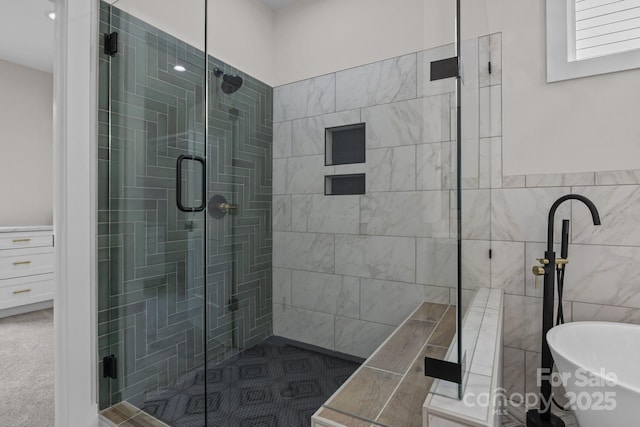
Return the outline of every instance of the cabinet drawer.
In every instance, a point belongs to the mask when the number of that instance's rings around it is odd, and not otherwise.
[[[34,275],[39,274],[50,273],[54,271],[54,257],[53,248],[38,248],[4,251],[0,255],[0,279],[4,279],[17,277]]]
[[[0,309],[4,309],[21,305],[30,304],[53,299],[54,293],[54,281],[53,274],[41,274],[43,275],[32,276],[28,278],[23,278],[4,280],[0,281]]]
[[[40,247],[51,247],[53,244],[53,235],[50,233],[35,232],[31,233],[4,233],[0,235],[0,250]]]

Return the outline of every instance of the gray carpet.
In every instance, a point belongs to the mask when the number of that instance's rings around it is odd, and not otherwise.
[[[45,427],[54,426],[54,375],[53,371],[54,343],[53,310],[48,309],[0,319],[0,426],[23,427]]]

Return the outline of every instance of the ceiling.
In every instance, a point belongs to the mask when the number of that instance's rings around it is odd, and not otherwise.
[[[3,11],[0,15],[0,59],[43,71],[52,72],[53,66],[53,53],[54,27],[53,22],[47,17],[45,11],[53,11],[53,3],[49,0],[2,0]]]

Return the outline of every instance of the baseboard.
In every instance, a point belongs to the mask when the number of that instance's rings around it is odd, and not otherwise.
[[[17,315],[35,311],[47,309],[54,307],[54,300],[49,300],[36,303],[19,306],[0,310],[0,318],[2,318]]]

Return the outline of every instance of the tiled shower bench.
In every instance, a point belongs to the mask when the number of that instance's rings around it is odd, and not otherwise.
[[[495,408],[478,405],[468,408],[462,400],[446,397],[454,395],[456,385],[424,376],[424,356],[443,359],[454,357],[457,351],[453,341],[456,334],[456,307],[452,306],[423,302],[335,393],[312,417],[312,427],[374,427],[381,426],[404,427],[419,427],[498,426],[499,415],[494,416]],[[464,378],[467,385],[465,393],[489,393],[493,398],[493,393],[500,385],[502,344],[502,291],[481,288],[477,291],[468,308],[463,323],[464,348],[468,367],[465,371]]]

